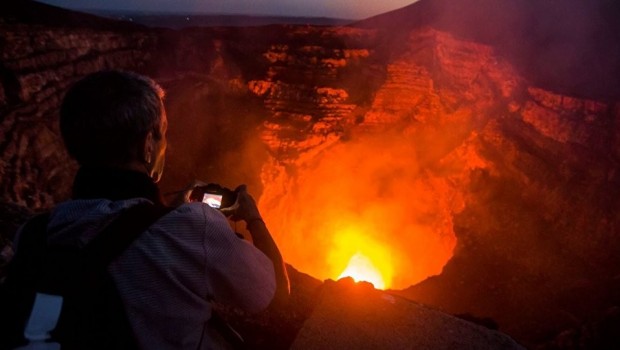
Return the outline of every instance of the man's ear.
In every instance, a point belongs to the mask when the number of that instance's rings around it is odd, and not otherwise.
[[[143,159],[146,164],[150,164],[153,160],[154,153],[155,149],[155,140],[152,131],[149,131],[145,139],[144,148],[144,154],[143,152],[144,159]]]

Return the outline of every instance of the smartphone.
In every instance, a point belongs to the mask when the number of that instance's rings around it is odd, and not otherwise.
[[[220,209],[222,205],[222,203],[223,195],[219,194],[209,193],[205,193],[203,197],[202,202],[207,204],[208,205],[213,208]]]
[[[218,184],[211,183],[205,186],[197,186],[192,192],[190,196],[190,201],[201,201],[211,207],[217,209],[229,208],[235,204],[238,195],[233,191]]]

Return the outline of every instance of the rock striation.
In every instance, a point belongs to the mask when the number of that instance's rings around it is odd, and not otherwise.
[[[285,44],[271,45],[262,57],[267,60],[268,66],[264,78],[250,81],[248,85],[251,92],[262,99],[271,116],[270,120],[266,122],[262,137],[269,149],[280,161],[289,158],[295,159],[300,154],[320,147],[324,147],[336,140],[352,125],[356,124],[356,117],[360,116],[359,108],[365,104],[364,97],[372,87],[373,81],[361,81],[359,77],[368,77],[363,73],[371,69],[378,69],[369,58],[372,54],[368,44],[375,41],[374,32],[349,28],[345,29],[303,28],[292,28],[288,33]]]

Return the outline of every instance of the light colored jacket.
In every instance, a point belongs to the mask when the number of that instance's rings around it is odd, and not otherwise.
[[[201,203],[187,203],[162,217],[143,233],[117,258],[108,267],[121,297],[129,320],[140,347],[144,349],[206,349],[217,348],[215,340],[207,324],[210,317],[212,300],[233,305],[250,312],[257,312],[266,308],[272,299],[276,288],[273,264],[265,255],[250,243],[237,237],[224,216],[219,211]],[[148,200],[137,198],[123,201],[112,201],[103,199],[89,200],[73,200],[59,204],[53,211],[48,227],[50,243],[84,246],[110,223],[125,209]]]

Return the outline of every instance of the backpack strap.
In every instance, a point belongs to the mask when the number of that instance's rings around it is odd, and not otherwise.
[[[125,210],[101,232],[79,253],[73,250],[49,246],[47,242],[47,227],[50,216],[49,212],[37,215],[27,221],[20,230],[16,246],[16,254],[7,267],[7,276],[0,286],[0,304],[2,308],[0,315],[0,349],[12,349],[27,342],[23,335],[32,312],[33,306],[39,292],[67,295],[58,324],[51,337],[68,344],[62,348],[84,348],[79,344],[86,344],[92,340],[92,333],[83,333],[76,338],[77,331],[93,329],[78,326],[80,316],[89,316],[87,310],[79,311],[85,305],[96,304],[86,309],[98,312],[102,316],[86,325],[113,324],[114,332],[120,332],[123,336],[103,330],[95,338],[110,338],[95,348],[105,349],[108,344],[115,344],[111,348],[131,348],[135,347],[128,320],[117,290],[107,270],[108,265],[117,257],[143,232],[155,222],[173,209],[148,203],[141,203]],[[120,341],[111,340],[119,337]]]
[[[93,266],[105,269],[115,258],[122,254],[127,247],[140,235],[160,218],[174,209],[170,207],[156,206],[150,203],[141,203],[126,210],[93,239],[83,250],[84,258]]]
[[[135,239],[160,218],[174,208],[156,206],[150,203],[144,203],[132,207],[123,212],[79,252],[75,261],[80,267],[73,281],[67,283],[68,289],[64,291],[65,300],[58,325],[53,333],[53,338],[62,344],[63,349],[132,349],[137,348],[122,301],[110,274],[106,271],[110,263],[124,252]]]

